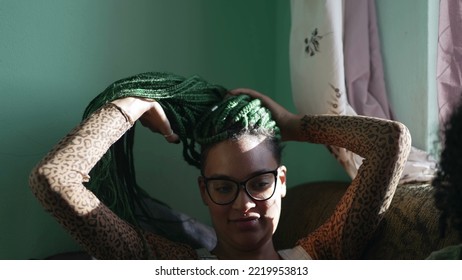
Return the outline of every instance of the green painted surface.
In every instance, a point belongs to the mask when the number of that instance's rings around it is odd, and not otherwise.
[[[437,123],[435,122],[437,106],[436,99],[436,55],[438,4],[438,0],[408,0],[404,1],[396,0],[377,0],[376,3],[379,28],[387,89],[389,94],[391,104],[397,119],[407,125],[410,130],[413,140],[413,146],[425,150],[432,151],[435,137]]]

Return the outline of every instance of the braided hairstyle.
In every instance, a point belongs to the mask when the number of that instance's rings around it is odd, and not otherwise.
[[[459,238],[462,239],[462,150],[462,104],[455,109],[444,128],[444,144],[439,164],[439,167],[435,177],[432,182],[435,192],[434,191],[435,206],[441,211],[439,221],[441,234],[443,237],[449,224],[459,232]]]
[[[183,156],[187,163],[201,169],[207,150],[216,143],[228,139],[236,139],[245,135],[259,135],[266,136],[265,141],[271,144],[267,146],[274,152],[275,157],[279,162],[281,155],[280,132],[268,109],[262,106],[260,100],[251,98],[246,95],[229,96],[226,89],[221,86],[208,83],[197,76],[186,78],[170,73],[156,72],[147,72],[116,81],[93,99],[84,112],[83,119],[105,104],[117,99],[130,96],[135,97],[155,99],[163,108],[170,122],[172,128],[179,137],[183,145]],[[138,226],[140,219],[150,221],[148,209],[144,202],[146,197],[152,199],[136,182],[133,156],[134,126],[115,143],[91,171],[91,180],[86,186],[91,190],[113,211],[128,222]]]
[[[201,147],[201,154],[198,167],[203,171],[207,155],[211,147],[220,142],[226,140],[238,140],[249,135],[263,137],[263,143],[270,149],[278,163],[280,164],[282,148],[280,138],[280,132],[268,109],[263,107],[259,99],[253,99],[247,95],[228,96],[219,104],[214,106],[208,110],[197,126],[194,137]]]

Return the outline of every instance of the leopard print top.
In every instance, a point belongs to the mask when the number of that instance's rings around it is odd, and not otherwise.
[[[59,142],[40,162],[32,171],[29,180],[32,191],[46,210],[50,212],[58,221],[83,247],[89,254],[99,259],[198,259],[196,251],[189,246],[173,242],[152,233],[136,229],[113,213],[90,191],[82,184],[90,180],[88,173],[114,142],[118,140],[133,124],[128,115],[110,102],[91,115]],[[313,258],[318,259],[337,258],[335,259],[356,258],[378,224],[390,203],[410,149],[410,137],[407,128],[398,122],[387,121],[364,117],[328,116],[305,116],[301,121],[300,129],[307,141],[345,147],[365,158],[356,178],[352,182],[332,217],[313,233],[298,242]]]

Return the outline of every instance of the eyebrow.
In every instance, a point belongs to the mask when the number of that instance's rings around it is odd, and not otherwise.
[[[207,179],[224,179],[231,180],[236,182],[240,182],[242,180],[239,180],[230,176],[223,174],[212,174],[212,175],[208,177],[203,174],[202,176]],[[244,181],[253,177],[260,174],[272,172],[278,169],[279,167],[279,166],[273,169],[263,169],[255,171],[249,174]]]

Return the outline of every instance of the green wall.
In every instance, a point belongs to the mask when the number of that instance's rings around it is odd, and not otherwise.
[[[59,139],[78,123],[85,107],[92,98],[117,79],[145,71],[169,71],[184,75],[198,74],[210,81],[229,87],[251,87],[266,93],[293,110],[288,68],[289,1],[265,0],[252,1],[200,0],[188,1],[170,0],[142,1],[91,0],[67,1],[0,0],[0,91],[2,98],[0,114],[1,127],[0,146],[0,259],[19,259],[42,258],[52,254],[80,249],[49,214],[45,213],[30,191],[27,180],[31,169]],[[173,206],[208,223],[207,212],[200,202],[196,185],[197,171],[182,161],[180,146],[167,145],[162,138],[138,128],[135,152],[139,183],[150,192]],[[346,178],[339,166],[321,146],[288,143],[286,150],[285,160],[289,169],[289,184],[293,185],[305,181]]]
[[[378,24],[380,34],[386,84],[391,104],[397,119],[407,125],[410,130],[413,140],[413,146],[431,152],[434,156],[438,152],[435,143],[437,139],[438,121],[437,116],[436,77],[437,34],[438,24],[439,0],[408,0],[404,1],[396,0],[376,0]]]

